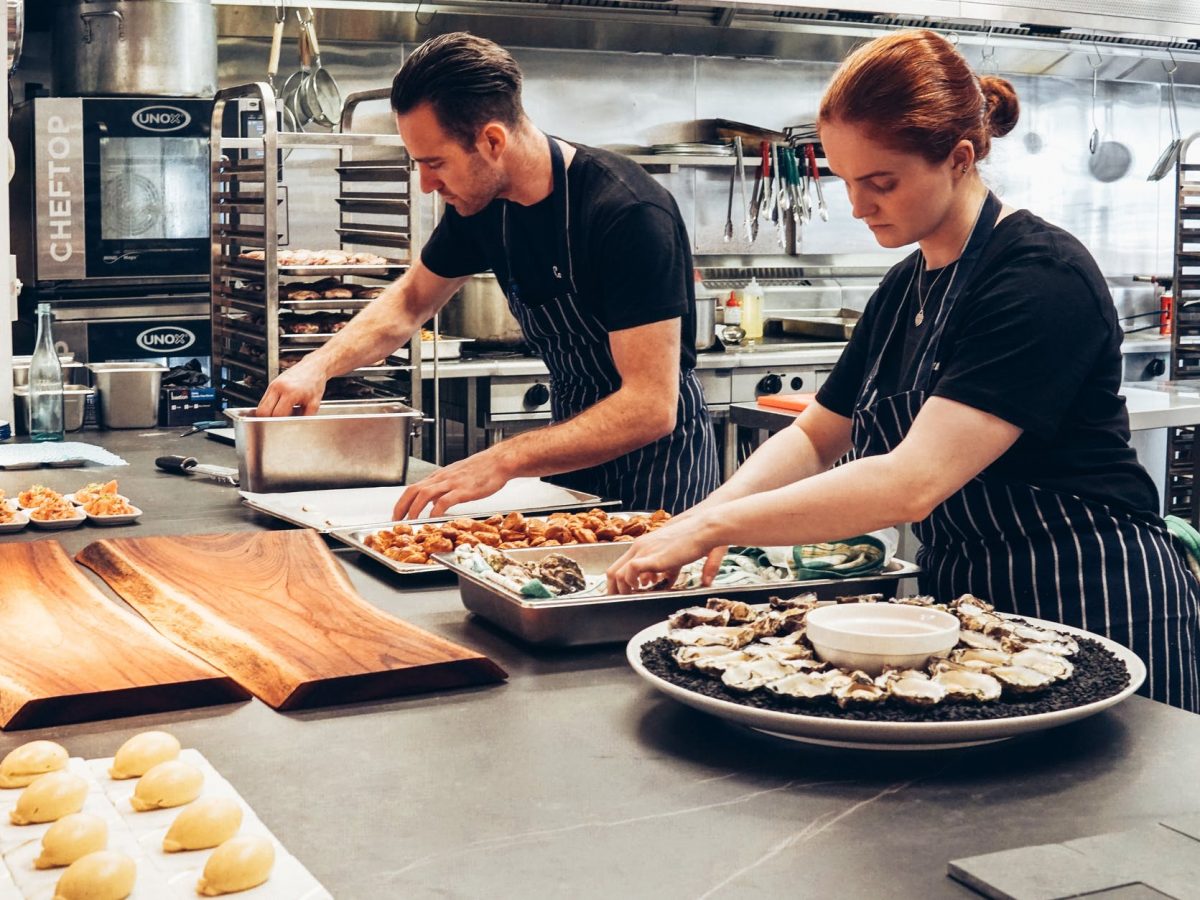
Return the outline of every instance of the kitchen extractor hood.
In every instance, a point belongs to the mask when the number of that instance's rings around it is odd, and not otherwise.
[[[882,0],[844,0],[834,7],[794,0],[414,0],[314,0],[320,33],[331,41],[417,41],[448,30],[470,30],[508,45],[590,50],[839,61],[857,43],[899,28],[928,27],[954,36],[972,61],[1002,73],[1089,79],[1097,59],[1103,80],[1166,82],[1166,67],[1177,63],[1176,82],[1200,85],[1200,2],[1196,0],[1043,0],[1039,2],[991,3],[980,0],[915,0],[899,3]],[[216,0],[221,35],[251,37],[268,35],[276,0]]]

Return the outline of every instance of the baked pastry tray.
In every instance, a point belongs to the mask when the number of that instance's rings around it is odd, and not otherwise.
[[[392,522],[367,527],[348,529],[337,529],[329,532],[329,536],[353,548],[399,574],[410,575],[430,573],[445,573],[447,567],[440,562],[424,564],[402,563],[367,545],[366,539],[372,535],[400,523]],[[522,509],[517,511],[531,518],[542,517],[554,512],[580,512],[597,508],[608,508],[618,505],[618,501],[587,501],[576,504],[559,504],[552,507]],[[422,525],[440,523],[465,518],[482,521],[497,513],[488,514],[448,516],[406,520],[402,523],[418,528]],[[610,512],[611,517],[623,517],[650,514],[634,512]],[[615,545],[626,546],[628,542]],[[435,558],[440,558],[440,554],[435,554]]]
[[[285,521],[323,533],[363,530],[377,531],[395,524],[392,509],[406,485],[267,493],[240,492],[246,505]],[[533,478],[518,478],[488,497],[455,506],[455,513],[435,519],[442,521],[460,517],[484,517],[516,511],[527,514],[617,506],[618,501],[605,501],[596,495],[549,484]],[[409,519],[409,524],[430,522],[434,518]]]
[[[915,576],[921,571],[919,565],[894,558],[880,571],[859,577],[781,581],[758,585],[732,585],[670,590],[658,590],[625,595],[587,594],[573,599],[570,595],[547,599],[531,599],[483,578],[459,564],[451,553],[434,556],[458,576],[461,599],[465,608],[532,645],[562,647],[627,641],[636,633],[684,607],[703,604],[708,597],[720,596],[761,603],[771,596],[783,597],[812,592],[822,599],[832,599],[838,596],[872,593],[895,594],[899,580]],[[570,557],[579,564],[585,576],[600,576],[627,550],[627,543],[612,543],[509,550],[504,553],[516,561],[538,561],[553,552]]]

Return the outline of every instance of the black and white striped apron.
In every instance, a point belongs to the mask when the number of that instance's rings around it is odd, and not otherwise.
[[[919,578],[920,591],[944,600],[969,592],[992,602],[999,610],[1055,621],[1101,634],[1133,650],[1147,664],[1148,676],[1139,693],[1177,707],[1200,713],[1200,680],[1196,655],[1200,640],[1200,587],[1175,551],[1165,525],[1158,517],[1133,515],[1091,500],[1002,479],[984,470],[912,528],[922,545],[915,558],[924,571]],[[933,316],[931,340],[910,371],[902,373],[893,395],[881,396],[877,380],[882,351],[861,388],[853,419],[852,440],[856,457],[888,453],[903,440],[931,389],[938,362],[938,348],[949,312],[970,276],[999,214],[1000,202],[990,193],[943,303]],[[897,338],[898,324],[908,314],[904,297],[884,347]]]
[[[545,303],[527,304],[521,300],[521,288],[515,276],[508,244],[507,203],[502,211],[502,233],[509,281],[506,291],[510,309],[522,328],[525,339],[537,350],[549,370],[552,418],[556,423],[571,418],[616,391],[622,384],[609,345],[609,335],[598,318],[578,303],[570,247],[570,201],[566,167],[558,143],[548,136],[553,166],[555,219],[564,223],[557,264],[551,268],[557,291]],[[553,476],[550,480],[567,487],[621,500],[625,509],[680,512],[702,501],[718,484],[718,466],[715,439],[700,383],[693,369],[680,369],[676,421],[673,432],[643,447],[593,467]],[[605,436],[597,433],[593,439],[603,443]]]

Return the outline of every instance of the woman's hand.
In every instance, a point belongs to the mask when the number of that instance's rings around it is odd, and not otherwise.
[[[703,584],[710,584],[724,555],[725,547],[714,545],[706,515],[698,514],[682,519],[674,519],[658,529],[638,538],[629,545],[629,549],[607,570],[608,592],[620,594],[650,589],[665,582],[670,586],[677,578],[681,567],[698,559],[707,557],[703,572]]]

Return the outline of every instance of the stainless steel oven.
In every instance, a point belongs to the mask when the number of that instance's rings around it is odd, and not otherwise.
[[[18,256],[18,276],[37,293],[53,293],[59,301],[94,296],[115,286],[150,289],[207,282],[209,253],[208,230],[209,141],[211,101],[168,97],[37,98],[15,109],[12,124],[18,174],[10,187],[14,246]]]

